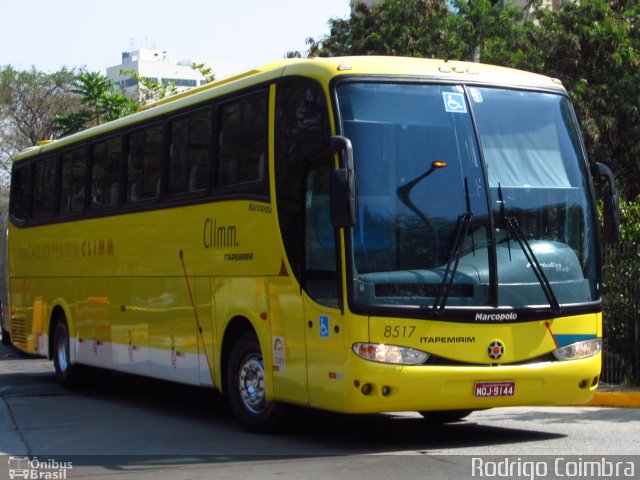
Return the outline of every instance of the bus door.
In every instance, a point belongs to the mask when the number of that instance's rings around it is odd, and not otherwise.
[[[303,295],[306,336],[308,383],[310,406],[324,408],[337,407],[336,402],[342,395],[345,380],[344,369],[345,361],[344,318],[340,310],[337,262],[339,258],[335,232],[330,217],[330,175],[332,167],[326,159],[309,166],[305,172],[304,191],[304,248]]]

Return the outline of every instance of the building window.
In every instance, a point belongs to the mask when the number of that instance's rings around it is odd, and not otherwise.
[[[162,85],[165,86],[175,85],[177,87],[189,87],[189,88],[197,86],[197,81],[194,79],[188,79],[168,78],[162,78]]]

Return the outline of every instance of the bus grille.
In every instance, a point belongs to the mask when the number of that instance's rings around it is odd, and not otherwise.
[[[13,318],[11,324],[11,338],[13,343],[27,344],[27,324],[26,319],[22,318]]]

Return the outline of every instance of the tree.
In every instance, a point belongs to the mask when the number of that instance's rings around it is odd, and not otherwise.
[[[521,64],[526,57],[527,45],[525,32],[532,23],[525,21],[524,10],[513,7],[499,7],[490,0],[454,0],[450,3],[444,0],[385,0],[370,6],[360,2],[349,19],[330,19],[330,34],[317,42],[312,39],[308,40],[309,48],[308,54],[312,56],[367,55],[386,55],[454,59],[478,60],[481,54],[483,62]]]
[[[139,86],[138,91],[139,98],[138,99],[139,106],[143,106],[153,102],[161,100],[180,93],[175,83],[176,82],[160,83],[146,77],[142,76],[134,70],[121,70],[117,73],[121,75],[128,75],[132,77],[137,81]],[[201,73],[204,78],[204,83],[210,83],[215,81],[215,74],[212,69],[204,63],[192,63],[191,68]]]
[[[113,82],[100,73],[83,71],[76,76],[70,89],[71,94],[75,97],[81,106],[78,110],[64,114],[55,115],[54,122],[57,133],[63,136],[122,117],[135,112],[138,106],[136,102],[117,90]]]
[[[10,66],[0,67],[0,190],[7,191],[12,158],[22,150],[42,140],[56,138],[56,131],[53,122],[54,115],[69,113],[78,107],[78,101],[68,92],[77,72],[63,68],[57,72],[49,74],[34,69],[19,71]]]
[[[140,108],[137,103],[119,91],[108,78],[97,72],[79,71],[64,69],[52,74],[41,72],[33,68],[28,71],[17,71],[10,66],[0,67],[0,197],[7,196],[12,159],[19,152],[44,140],[57,138],[134,113]],[[175,86],[162,86],[150,81],[145,80],[147,87],[157,92],[162,92],[161,98],[176,92]],[[213,82],[216,78],[211,68],[202,63],[192,65],[193,69],[201,72],[207,82]]]
[[[452,16],[444,0],[387,0],[370,6],[363,3],[358,3],[349,19],[330,19],[330,34],[319,42],[310,46],[310,53],[322,56],[355,55],[393,55],[450,58],[454,57],[458,54],[449,40],[448,32]]]
[[[131,75],[138,83],[138,103],[141,106],[160,100],[178,93],[177,87],[174,82],[166,84],[161,84],[146,77],[142,76],[134,70],[121,70],[117,73],[121,75]]]
[[[560,78],[569,92],[581,121],[590,158],[610,165],[617,177],[620,189],[626,198],[637,198],[640,193],[640,183],[634,180],[640,168],[640,84],[637,73],[640,66],[640,3],[636,0],[584,0],[566,3],[557,11],[551,11],[539,0],[532,0],[527,8],[502,7],[494,0],[383,0],[370,6],[358,4],[349,19],[330,19],[330,35],[318,40],[308,39],[308,56],[365,55],[394,55],[482,61],[488,63],[527,70]],[[287,56],[297,56],[297,52],[289,52]]]
[[[538,8],[537,13],[540,25],[531,41],[541,48],[537,55],[543,60],[538,68],[544,73],[560,78],[569,92],[581,121],[590,158],[610,165],[616,175],[620,189],[627,198],[637,198],[640,194],[640,183],[635,180],[640,167],[640,83],[637,71],[640,67],[640,5],[637,1],[605,0],[583,0],[577,4],[567,4],[557,12],[552,13]]]

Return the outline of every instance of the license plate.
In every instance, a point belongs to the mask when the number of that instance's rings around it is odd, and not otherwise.
[[[476,382],[474,386],[474,397],[496,397],[513,396],[515,391],[515,382]]]

